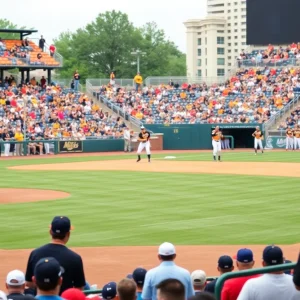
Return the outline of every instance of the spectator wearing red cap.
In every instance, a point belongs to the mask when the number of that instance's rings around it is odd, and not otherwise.
[[[220,276],[226,273],[231,272],[234,270],[233,261],[231,257],[227,255],[224,255],[220,257],[218,261],[218,265],[217,269],[219,272]],[[216,278],[215,280],[213,280],[206,285],[205,290],[207,292],[209,292],[213,294],[215,293],[215,287],[217,280]]]
[[[243,287],[239,295],[238,300],[264,300],[268,299],[277,300],[291,300],[300,299],[300,292],[296,290],[295,285],[294,287],[292,276],[285,274],[282,270],[277,272],[267,273],[257,278],[251,279],[246,282]],[[284,260],[282,251],[279,247],[272,245],[265,248],[263,252],[263,263],[262,263],[264,267],[270,266],[274,266],[282,264]]]
[[[261,275],[251,275],[249,276],[239,277],[226,280],[223,287],[221,296],[221,300],[236,300],[243,286],[247,280],[257,277]],[[255,263],[253,257],[253,253],[250,249],[244,248],[239,250],[238,251],[236,257],[236,265],[238,270],[240,271],[252,269]]]
[[[58,216],[53,219],[51,225],[50,234],[52,239],[50,243],[43,246],[32,251],[30,255],[28,260],[25,278],[26,280],[26,285],[31,288],[34,288],[34,284],[32,280],[34,268],[39,260],[45,257],[54,257],[60,264],[64,270],[63,277],[63,281],[61,287],[60,294],[64,291],[68,289],[73,287],[81,289],[85,286],[85,278],[81,256],[66,247],[66,245],[70,238],[72,228],[70,219],[65,216]]]
[[[65,299],[66,300],[85,300],[87,299],[85,295],[81,290],[74,288],[70,288],[62,293],[61,297]]]

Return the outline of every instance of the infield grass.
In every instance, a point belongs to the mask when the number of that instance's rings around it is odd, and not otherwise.
[[[69,192],[71,196],[63,200],[29,203],[0,205],[0,249],[32,248],[48,241],[47,231],[53,215],[68,215],[75,227],[70,246],[134,245],[156,245],[167,240],[177,244],[266,244],[270,243],[287,244],[298,242],[300,220],[299,211],[300,178],[198,174],[188,174],[98,171],[45,171],[26,171],[6,170],[7,166],[31,164],[56,163],[113,159],[134,159],[136,155],[130,156],[117,156],[81,157],[22,160],[0,160],[0,187],[51,189]],[[229,161],[300,162],[300,152],[269,152],[262,155],[254,156],[253,152],[232,152],[224,153],[224,160]],[[154,155],[154,159],[162,159],[166,156],[171,155],[180,160],[211,160],[211,153],[174,154],[170,153],[160,155]]]

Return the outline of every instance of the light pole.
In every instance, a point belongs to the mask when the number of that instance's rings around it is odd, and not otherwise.
[[[23,123],[24,137],[24,141],[26,141],[26,137],[27,125],[26,123],[27,119],[27,110],[26,112],[27,104],[27,97],[26,95],[23,99],[24,103],[24,119]]]
[[[136,49],[135,51],[131,52],[131,54],[137,56],[137,73],[141,72],[140,71],[140,57],[146,54],[147,53],[140,51],[142,50]]]

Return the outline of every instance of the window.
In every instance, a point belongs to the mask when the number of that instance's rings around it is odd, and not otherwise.
[[[230,27],[231,25],[231,23],[228,23],[227,26]]]
[[[231,45],[231,43],[228,43],[229,48]]]
[[[234,26],[237,26],[238,24],[239,23],[234,23]]]
[[[226,19],[231,20],[231,16],[230,16]]]
[[[227,40],[231,40],[231,36],[226,37],[229,39]]]
[[[225,58],[217,58],[217,65],[225,65]]]
[[[234,12],[237,12],[238,10],[239,9],[234,9]]]
[[[246,42],[243,42],[240,44],[245,45],[246,45]]]
[[[242,26],[246,25],[246,22],[242,22],[241,24]]]
[[[231,30],[228,30],[228,33],[231,33]]]
[[[197,49],[198,51],[198,56],[201,56],[201,49]]]
[[[205,71],[206,76],[207,78],[207,68]]]
[[[238,46],[238,43],[236,42],[233,44],[236,46]]]
[[[205,36],[205,45],[207,45],[207,38]]]
[[[217,33],[224,33],[224,30],[217,30]]]
[[[198,45],[201,45],[201,38],[198,38]]]
[[[227,57],[229,61],[230,60],[233,58],[230,56]]]
[[[246,35],[242,35],[241,38],[246,38]]]
[[[237,5],[238,3],[239,2],[234,2],[234,5]]]
[[[228,13],[231,13],[231,10],[228,10]]]
[[[201,66],[201,59],[198,59],[197,62],[197,66]]]
[[[205,55],[207,55],[207,48],[205,48]]]
[[[197,73],[198,77],[201,77],[202,75],[202,70],[198,70]]]
[[[245,18],[246,18],[246,15],[243,15],[240,17]]]
[[[207,57],[205,60],[205,64],[207,67]]]
[[[238,36],[233,37],[236,39],[238,39]]]
[[[242,13],[243,12],[246,11],[246,8],[241,8]]]
[[[223,69],[217,69],[217,76],[225,76],[225,70]]]
[[[235,33],[238,32],[238,29],[235,29],[234,31]]]
[[[227,50],[228,53],[232,53],[231,52],[230,48],[229,50]]]
[[[231,3],[228,3],[228,6],[231,6]]]
[[[225,51],[225,49],[223,48],[219,48],[218,46],[217,50],[217,54],[220,55],[224,55]]]
[[[238,17],[239,16],[234,16],[234,19],[237,19]]]
[[[244,28],[240,31],[245,32],[246,32],[246,29]]]
[[[228,62],[228,66],[231,66],[233,64],[229,63]]]
[[[238,49],[233,50],[235,51],[236,54],[238,51]]]
[[[217,44],[224,44],[224,37],[217,37]]]

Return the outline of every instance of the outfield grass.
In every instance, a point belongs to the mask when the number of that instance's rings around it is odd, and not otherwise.
[[[29,203],[0,205],[0,249],[31,248],[48,241],[47,230],[53,215],[69,215],[76,229],[70,242],[72,246],[131,245],[156,245],[166,240],[179,244],[243,244],[294,243],[298,242],[298,228],[300,224],[298,199],[300,194],[299,178],[196,174],[182,174],[97,171],[61,171],[57,172],[51,171],[44,172],[7,170],[7,166],[31,164],[102,160],[103,159],[130,159],[136,156],[101,156],[97,157],[82,157],[23,160],[1,160],[0,165],[1,176],[0,187],[17,187],[61,190],[71,193],[71,197],[63,200]],[[263,155],[254,156],[252,152],[230,152],[223,155],[225,161],[267,161],[300,162],[300,153],[292,152],[285,153],[277,152],[270,152]],[[172,154],[181,160],[211,160],[211,153]],[[172,153],[161,155],[155,155],[153,159],[160,159]]]

